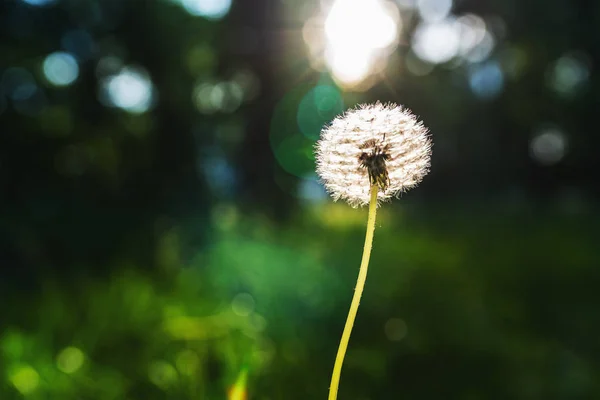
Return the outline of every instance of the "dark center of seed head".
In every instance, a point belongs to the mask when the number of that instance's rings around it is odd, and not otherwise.
[[[382,190],[386,190],[389,185],[389,177],[386,165],[386,161],[390,159],[389,148],[387,145],[383,146],[372,139],[365,142],[361,147],[361,149],[370,149],[370,151],[365,151],[360,154],[359,158],[360,166],[363,168],[367,168],[369,179],[371,185],[377,185]]]

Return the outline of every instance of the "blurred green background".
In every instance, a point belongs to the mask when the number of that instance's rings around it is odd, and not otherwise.
[[[361,0],[2,0],[0,10],[0,399],[173,399],[284,400],[326,398],[335,355],[358,272],[367,211],[331,201],[315,177],[313,148],[322,126],[344,110],[362,102],[391,101],[409,106],[430,128],[434,144],[431,172],[420,186],[380,209],[370,271],[342,374],[339,399],[600,399],[600,274],[597,135],[600,5],[592,0]]]

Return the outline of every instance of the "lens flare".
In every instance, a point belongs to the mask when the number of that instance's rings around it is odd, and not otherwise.
[[[248,400],[247,385],[247,370],[243,369],[240,373],[235,383],[230,387],[228,391],[228,395],[227,400]]]

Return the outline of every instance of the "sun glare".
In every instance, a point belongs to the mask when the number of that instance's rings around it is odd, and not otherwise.
[[[343,87],[355,87],[377,71],[377,66],[384,64],[389,54],[395,47],[399,31],[400,21],[397,8],[394,4],[385,2],[381,0],[335,0],[323,18],[321,35],[305,35],[305,39],[312,50],[313,55],[320,54],[335,80]],[[319,51],[314,51],[316,47],[320,47]],[[308,32],[313,32],[312,27]],[[310,24],[315,22],[311,19]]]

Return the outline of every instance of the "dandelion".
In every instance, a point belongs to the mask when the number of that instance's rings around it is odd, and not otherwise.
[[[377,178],[378,200],[383,201],[388,200],[417,185],[428,172],[431,152],[431,144],[427,130],[410,111],[397,105],[377,103],[373,105],[363,105],[334,119],[331,124],[323,129],[316,151],[317,171],[328,191],[335,200],[346,200],[352,207],[369,205],[371,183]]]
[[[377,207],[380,201],[386,201],[397,196],[418,184],[429,171],[431,151],[431,142],[427,128],[408,110],[397,105],[376,103],[372,105],[364,105],[349,111],[335,119],[321,131],[321,137],[316,147],[317,171],[327,190],[335,200],[345,200],[353,207],[369,205],[366,238],[356,287],[336,357],[330,388],[329,400],[336,400],[342,365],[366,279],[374,232]]]

